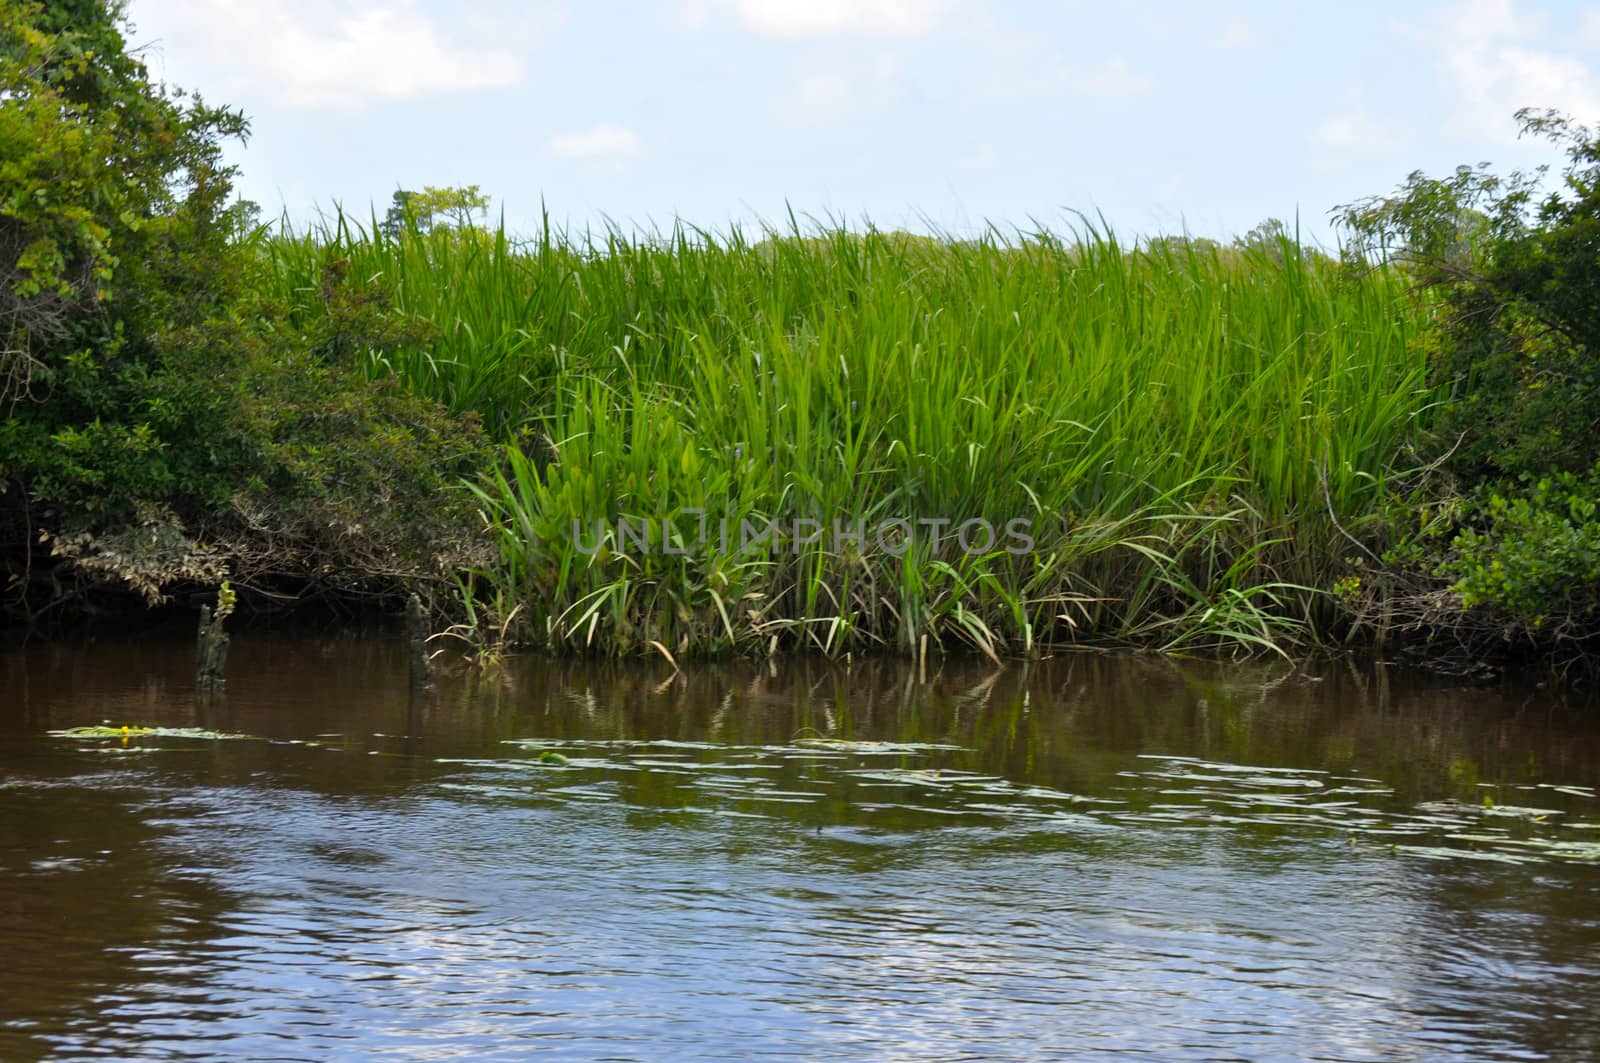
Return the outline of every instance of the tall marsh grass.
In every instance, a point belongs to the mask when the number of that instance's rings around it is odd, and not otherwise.
[[[966,647],[997,657],[1105,639],[1169,648],[1285,649],[1329,635],[1328,595],[1432,403],[1402,281],[1380,270],[1357,275],[1288,242],[1251,251],[1170,241],[1133,249],[1100,231],[958,241],[840,230],[715,236],[685,228],[657,237],[572,238],[549,230],[522,244],[500,232],[367,234],[341,221],[309,236],[282,235],[265,245],[280,296],[316,316],[320,273],[333,260],[387,293],[394,313],[432,322],[430,341],[361,351],[371,369],[463,412],[475,411],[507,441],[503,464],[475,485],[500,563],[461,579],[480,623],[526,643],[593,652],[928,651]],[[1029,520],[1034,550],[970,552],[916,535],[910,546],[832,536],[771,550],[724,549],[716,528],[863,521],[869,527],[894,519]],[[672,553],[617,538],[619,523],[678,530]]]

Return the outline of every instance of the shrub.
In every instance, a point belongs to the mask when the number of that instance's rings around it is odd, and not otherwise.
[[[1595,633],[1600,577],[1600,524],[1594,516],[1600,481],[1600,133],[1552,112],[1518,111],[1524,134],[1548,138],[1564,147],[1568,161],[1554,190],[1540,194],[1543,171],[1497,176],[1485,166],[1461,168],[1445,179],[1414,173],[1396,195],[1341,208],[1366,250],[1400,262],[1412,273],[1433,323],[1426,337],[1430,377],[1447,395],[1435,423],[1431,516],[1416,527],[1395,526],[1401,541],[1385,556],[1390,568],[1353,599],[1358,608],[1448,639],[1471,657],[1502,653],[1513,644],[1545,650]]]
[[[1600,457],[1600,268],[1600,134],[1555,113],[1518,111],[1524,134],[1545,137],[1565,146],[1568,162],[1555,189],[1538,198],[1543,171],[1498,177],[1485,167],[1459,169],[1450,178],[1436,179],[1415,172],[1395,196],[1367,200],[1340,210],[1367,249],[1403,261],[1430,296],[1435,326],[1430,341],[1430,369],[1435,381],[1451,389],[1439,422],[1440,446],[1450,448],[1450,468],[1469,483],[1557,471],[1584,472]]]
[[[259,239],[241,227],[250,205],[230,203],[232,170],[221,163],[223,142],[248,130],[243,116],[157,87],[122,43],[120,4],[106,0],[71,0],[50,5],[0,0],[0,400],[9,415],[0,424],[0,561],[8,571],[5,604],[29,613],[97,588],[132,589],[154,602],[174,584],[216,582],[232,573],[247,591],[265,586],[393,592],[473,560],[475,517],[457,482],[488,464],[486,444],[476,426],[423,399],[371,383],[351,353],[414,341],[419,327],[390,315],[386,296],[330,264],[318,293],[327,311],[305,328],[263,293]]]
[[[1583,476],[1565,471],[1536,479],[1524,475],[1516,491],[1486,490],[1474,510],[1482,526],[1463,530],[1454,540],[1455,555],[1444,564],[1444,572],[1456,579],[1455,587],[1467,607],[1488,606],[1535,630],[1544,629],[1551,635],[1570,633],[1591,625],[1600,606],[1600,520],[1595,499],[1600,498],[1600,468],[1599,464]]]

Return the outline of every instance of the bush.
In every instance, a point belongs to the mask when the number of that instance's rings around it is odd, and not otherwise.
[[[1566,471],[1539,478],[1523,477],[1518,491],[1487,490],[1474,508],[1483,526],[1462,531],[1454,540],[1455,555],[1444,564],[1444,572],[1456,579],[1455,588],[1467,607],[1490,607],[1533,629],[1557,636],[1591,627],[1600,607],[1600,520],[1595,499],[1600,498],[1600,468],[1598,464],[1582,477]]]
[[[1600,171],[1600,134],[1553,112],[1518,111],[1523,132],[1564,145],[1568,160],[1557,189],[1537,198],[1543,171],[1496,176],[1485,167],[1461,168],[1450,178],[1436,179],[1415,172],[1397,194],[1340,208],[1366,250],[1404,262],[1430,298],[1435,323],[1429,363],[1435,381],[1451,388],[1451,399],[1438,422],[1440,448],[1450,448],[1449,467],[1468,483],[1561,471],[1584,473],[1600,456]]]
[[[260,239],[240,226],[250,206],[230,203],[232,170],[221,163],[222,143],[248,130],[243,116],[151,85],[143,65],[123,50],[120,5],[102,0],[42,4],[0,0],[0,388],[0,561],[8,571],[7,605],[29,613],[100,588],[132,589],[154,602],[175,584],[216,583],[230,575],[242,585],[394,592],[474,560],[476,515],[456,483],[489,463],[482,432],[425,400],[371,384],[350,353],[414,339],[415,327],[389,314],[386,296],[330,267],[320,294],[329,312],[304,329],[263,295]]]
[[[1427,338],[1430,376],[1449,396],[1436,421],[1429,516],[1417,527],[1396,526],[1399,543],[1384,556],[1389,569],[1352,597],[1357,613],[1378,614],[1435,637],[1444,634],[1463,653],[1476,657],[1517,645],[1547,650],[1600,633],[1600,524],[1594,513],[1600,494],[1600,134],[1553,112],[1519,111],[1523,132],[1563,144],[1568,159],[1554,192],[1539,193],[1544,171],[1500,177],[1481,165],[1439,180],[1415,172],[1395,196],[1364,201],[1341,209],[1366,251],[1405,264],[1434,323]]]

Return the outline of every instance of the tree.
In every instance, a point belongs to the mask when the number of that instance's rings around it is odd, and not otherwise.
[[[172,311],[172,300],[145,301],[158,279],[169,280],[175,243],[186,243],[190,266],[196,265],[193,253],[210,237],[213,248],[228,235],[219,220],[230,193],[233,171],[222,163],[222,141],[248,134],[242,113],[206,106],[198,97],[169,96],[151,87],[143,64],[125,50],[120,29],[122,6],[98,0],[63,0],[46,5],[24,0],[0,0],[0,215],[0,401],[32,395],[92,333],[107,334],[125,317]]]
[[[413,204],[419,212],[437,221],[442,218],[458,230],[474,226],[474,214],[486,214],[490,200],[488,196],[482,193],[478,184],[462,187],[442,187],[425,186],[422,192],[414,197]]]
[[[1234,239],[1234,246],[1240,249],[1259,253],[1280,264],[1284,262],[1284,250],[1286,245],[1292,247],[1297,243],[1296,234],[1290,231],[1285,222],[1275,217],[1268,217],[1251,228],[1244,237]]]
[[[417,193],[398,188],[393,195],[391,204],[379,226],[379,232],[391,240],[396,239],[404,232],[409,224],[417,224],[416,212],[410,203]]]
[[[344,309],[330,337],[302,327],[284,305],[259,286],[263,257],[253,245],[253,204],[234,200],[222,146],[248,131],[244,116],[152,83],[143,64],[125,50],[121,0],[0,0],[0,400],[0,612],[36,613],[79,595],[136,591],[154,603],[172,584],[211,585],[229,577],[242,586],[339,586],[390,593],[430,576],[473,545],[470,507],[448,487],[479,467],[481,437],[437,406],[371,380],[355,360],[322,357],[319,345],[349,348],[347,337],[379,337],[394,331],[385,304],[366,279],[332,275],[325,297]]]
[[[1239,247],[1271,247],[1281,240],[1293,241],[1294,237],[1283,220],[1275,217],[1268,217],[1251,228],[1243,238],[1236,241]]]
[[[1453,466],[1469,479],[1564,470],[1585,473],[1600,457],[1600,133],[1555,112],[1525,109],[1516,113],[1524,135],[1543,137],[1563,146],[1568,160],[1556,189],[1539,195],[1546,169],[1496,176],[1486,164],[1460,168],[1444,179],[1413,173],[1395,195],[1367,199],[1336,210],[1368,255],[1398,261],[1441,301],[1431,367],[1436,380],[1452,389],[1455,401],[1446,412],[1442,426],[1448,441],[1458,440]]]
[[[1433,324],[1423,341],[1434,381],[1450,398],[1437,408],[1440,462],[1454,478],[1433,481],[1429,511],[1440,515],[1400,541],[1390,553],[1394,583],[1419,588],[1409,598],[1418,616],[1465,647],[1475,661],[1504,649],[1511,638],[1551,651],[1557,660],[1594,667],[1591,646],[1600,635],[1600,257],[1600,133],[1553,111],[1518,111],[1523,135],[1544,137],[1564,147],[1567,161],[1553,190],[1541,191],[1545,169],[1499,177],[1484,163],[1438,179],[1414,172],[1396,193],[1337,208],[1363,255],[1397,264],[1416,278]],[[1383,614],[1406,613],[1405,599],[1390,595]]]
[[[476,185],[461,187],[445,187],[425,186],[421,192],[401,189],[395,192],[379,231],[394,239],[410,224],[421,231],[428,231],[436,224],[445,224],[462,231],[475,226],[474,215],[486,213],[491,199]]]

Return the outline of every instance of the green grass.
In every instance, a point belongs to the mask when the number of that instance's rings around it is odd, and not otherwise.
[[[1356,274],[1289,243],[1251,251],[1167,242],[1137,250],[1100,231],[958,241],[840,230],[715,236],[686,228],[652,238],[577,238],[547,230],[525,244],[496,233],[368,235],[340,220],[319,233],[265,242],[273,284],[307,322],[324,312],[317,279],[332,260],[390,295],[393,315],[432,322],[433,339],[357,350],[374,375],[389,375],[463,414],[474,410],[508,443],[503,464],[474,486],[500,553],[497,566],[462,576],[477,627],[526,643],[589,652],[931,651],[965,648],[1000,657],[1090,640],[1170,648],[1284,652],[1331,636],[1336,609],[1328,594],[1362,530],[1389,498],[1391,478],[1433,401],[1402,280],[1381,271]],[[1037,548],[1027,554],[938,552],[919,542],[901,556],[876,544],[824,541],[776,554],[720,550],[718,522],[864,521],[933,518],[1031,521]],[[574,543],[574,521],[592,541],[597,521],[668,521],[692,533],[694,510],[707,515],[711,542],[687,534],[678,554],[619,549],[614,534],[593,554]]]

